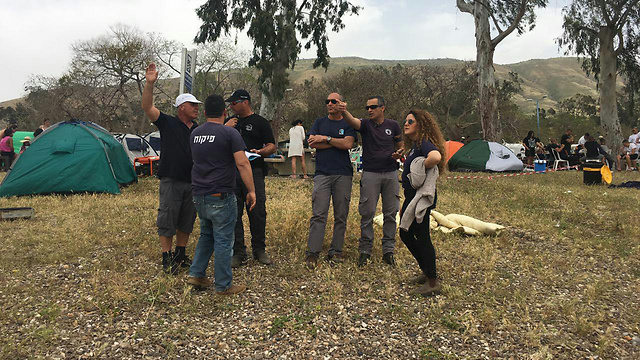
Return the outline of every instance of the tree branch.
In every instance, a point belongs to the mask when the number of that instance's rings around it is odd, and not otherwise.
[[[491,45],[494,47],[498,45],[501,41],[516,29],[520,22],[520,21],[525,13],[528,0],[522,0],[520,8],[518,13],[513,21],[510,25],[504,32],[500,32],[495,38],[491,40]]]
[[[480,4],[486,9],[490,16],[492,20],[494,25],[498,31],[498,33],[502,33],[503,31],[499,24],[498,20],[495,17],[492,10],[488,5],[488,4],[483,1],[479,1],[479,5]]]
[[[458,8],[461,12],[467,12],[465,13],[473,14],[473,9],[472,5],[464,0],[456,0],[456,4]]]

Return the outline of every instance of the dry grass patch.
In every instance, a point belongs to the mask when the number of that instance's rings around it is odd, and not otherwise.
[[[381,229],[377,228],[372,264],[363,269],[356,267],[360,219],[357,210],[359,187],[355,176],[345,246],[346,262],[332,267],[322,258],[315,272],[303,267],[311,208],[312,182],[271,177],[267,178],[268,250],[276,264],[265,268],[252,261],[234,272],[234,281],[248,285],[248,291],[234,298],[215,297],[213,291],[193,292],[186,286],[184,273],[176,278],[162,274],[155,224],[158,180],[147,178],[124,189],[122,195],[41,196],[0,199],[0,207],[31,206],[37,211],[34,219],[0,223],[5,248],[0,254],[0,298],[5,306],[0,315],[0,327],[5,335],[0,342],[0,358],[274,358],[403,358],[444,359],[489,357],[545,359],[552,358],[637,358],[640,353],[640,307],[640,243],[636,223],[638,190],[583,186],[580,172],[570,172],[486,180],[442,180],[439,186],[438,210],[443,213],[459,213],[506,225],[507,230],[497,237],[469,237],[433,233],[444,290],[440,297],[428,299],[410,296],[406,280],[418,272],[417,265],[398,237],[397,242],[397,267],[393,270],[381,261],[380,243]],[[636,173],[616,174],[616,182],[635,179]],[[192,255],[198,234],[198,223],[187,252]],[[327,248],[333,224],[329,217],[325,244]]]

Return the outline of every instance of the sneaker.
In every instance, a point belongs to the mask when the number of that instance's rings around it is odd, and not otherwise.
[[[162,253],[162,259],[163,271],[167,274],[169,274],[176,275],[179,269],[177,264],[175,263],[173,254],[171,251],[167,251]]]
[[[208,278],[204,277],[199,277],[201,278],[190,276],[188,277],[187,283],[191,285],[195,288],[199,290],[203,290],[209,287],[212,283]]]
[[[234,255],[232,258],[231,263],[231,267],[234,268],[238,268],[246,264],[246,258],[239,256]]]
[[[408,280],[408,284],[424,284],[428,279],[428,278],[425,274],[421,274],[421,275],[414,277]]]
[[[344,262],[344,258],[342,254],[343,253],[333,253],[335,254],[331,254],[327,255],[326,260],[332,264],[340,264]]]
[[[310,254],[308,255],[307,256],[305,262],[308,269],[312,270],[316,268],[317,266],[318,256],[314,254]]]
[[[389,265],[393,267],[395,267],[396,263],[395,264],[394,254],[390,252],[384,254],[382,260]]]
[[[240,293],[246,290],[246,286],[244,285],[237,285],[233,284],[232,286],[227,289],[223,291],[216,291],[216,294],[224,296],[233,295]]]
[[[256,260],[262,264],[267,265],[271,265],[272,263],[271,259],[269,257],[266,253],[265,251],[261,251],[253,255]]]
[[[184,268],[188,268],[191,266],[192,262],[184,252],[180,253],[178,252],[174,252],[173,255],[173,260],[179,267]]]
[[[436,280],[436,282],[435,286],[431,287],[428,280],[423,285],[416,289],[410,292],[410,294],[415,295],[421,295],[424,297],[428,297],[438,295],[440,294],[442,289],[441,285],[440,280]]]
[[[359,267],[364,267],[368,263],[370,259],[370,255],[365,253],[361,253],[358,260],[357,265]]]

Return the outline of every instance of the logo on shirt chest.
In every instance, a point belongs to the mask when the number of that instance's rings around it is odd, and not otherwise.
[[[392,131],[389,129],[385,129],[385,133],[389,136],[393,135],[392,134]]]
[[[414,153],[415,149],[411,149],[411,150],[408,155],[407,157],[411,157]]]
[[[345,135],[344,134],[344,129],[339,129],[338,134],[341,136]]]
[[[249,132],[251,132],[253,128],[252,124],[248,124],[245,126],[245,130]]]

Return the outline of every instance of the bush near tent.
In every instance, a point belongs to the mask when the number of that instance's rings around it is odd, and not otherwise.
[[[137,176],[121,144],[105,129],[94,123],[74,120],[55,124],[33,140],[31,146],[19,155],[0,186],[0,197],[24,195],[58,193],[101,192],[120,194],[119,185],[125,185],[137,181]]]
[[[518,159],[514,153],[506,147],[496,142],[490,142],[483,140],[475,140],[461,147],[450,159],[448,164],[450,170],[469,171],[492,171],[496,172],[511,171],[522,171],[524,167],[522,161]]]

